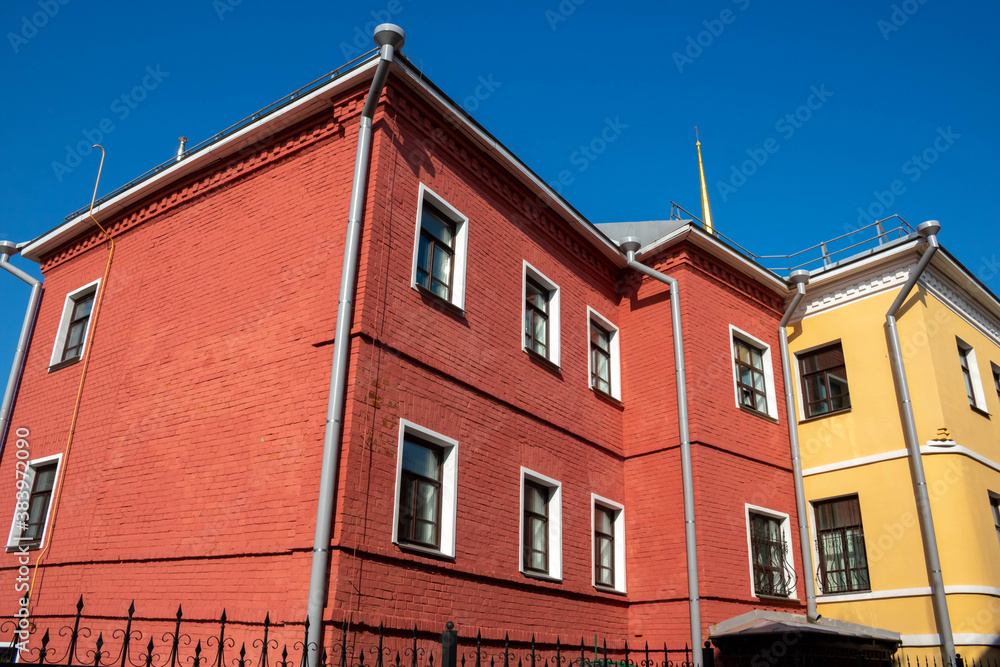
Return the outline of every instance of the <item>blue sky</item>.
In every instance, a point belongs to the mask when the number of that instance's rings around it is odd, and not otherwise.
[[[593,0],[487,3],[394,0],[280,3],[264,0],[179,0],[168,3],[67,0],[7,0],[0,9],[0,87],[7,102],[0,107],[0,238],[22,243],[58,225],[66,215],[89,203],[99,158],[77,148],[98,139],[108,151],[100,191],[105,194],[173,155],[180,134],[197,143],[345,62],[370,44],[371,27],[389,19],[408,32],[404,51],[433,81],[593,222],[667,218],[672,200],[697,213],[700,202],[693,126],[699,126],[716,229],[758,254],[789,253],[850,230],[871,215],[898,213],[912,224],[934,217],[942,222],[941,242],[994,292],[1000,292],[997,179],[1000,42],[993,33],[1000,22],[1000,5],[990,0],[821,0],[810,2],[742,0],[672,3]],[[0,380],[5,382],[29,288],[5,273],[0,278],[5,314],[0,320]],[[17,257],[14,263],[40,276],[36,266]]]

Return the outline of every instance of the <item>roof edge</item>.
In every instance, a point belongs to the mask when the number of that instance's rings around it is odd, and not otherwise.
[[[101,221],[121,212],[142,199],[165,188],[184,177],[228,157],[248,144],[273,135],[325,108],[322,101],[372,78],[378,58],[374,57],[263,118],[241,129],[215,144],[182,160],[95,207],[93,216]],[[453,126],[489,153],[536,196],[542,204],[555,211],[612,263],[621,269],[627,262],[615,243],[599,230],[501,143],[401,56],[392,65],[402,81],[440,112],[458,121]],[[88,213],[83,213],[24,244],[20,254],[27,259],[40,263],[43,257],[80,236],[91,223]]]

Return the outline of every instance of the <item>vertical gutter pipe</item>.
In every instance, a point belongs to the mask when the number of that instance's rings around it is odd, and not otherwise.
[[[702,634],[694,506],[692,459],[690,438],[681,318],[677,280],[635,261],[635,254],[642,244],[637,237],[626,237],[618,244],[626,253],[626,259],[629,267],[669,286],[674,354],[682,471],[682,476],[689,607],[692,650],[692,664],[696,667],[703,665]]]
[[[797,424],[797,416],[786,327],[791,317],[805,295],[810,272],[803,270],[791,272],[788,280],[796,286],[796,292],[779,324],[779,341],[781,353],[790,449],[793,468],[793,474],[800,543],[800,549],[807,606],[807,619],[811,622],[816,622],[820,616],[817,611],[816,594],[810,535],[808,525]]]
[[[330,387],[324,438],[324,443],[307,612],[308,632],[306,650],[310,667],[317,665],[322,636],[322,618],[329,579],[329,554],[344,404],[344,393],[348,364],[348,348],[350,327],[353,313],[353,300],[360,242],[360,235],[372,134],[372,118],[392,63],[395,50],[403,45],[406,33],[399,27],[389,23],[376,26],[373,40],[380,48],[380,57],[361,116],[346,235],[336,324]]]
[[[910,395],[895,316],[940,246],[936,236],[940,229],[938,221],[926,221],[917,226],[917,232],[926,239],[928,247],[886,314],[886,319],[889,336],[891,365],[903,414],[904,435],[908,451],[922,541],[932,592],[932,598],[945,664],[954,664],[956,654],[935,531],[916,427],[914,412]]]
[[[33,331],[43,290],[42,282],[9,263],[9,257],[18,253],[16,245],[6,241],[0,241],[0,267],[31,286],[31,291],[28,304],[17,345],[11,370],[0,407],[0,454],[7,437],[10,415],[23,372],[27,350]]]

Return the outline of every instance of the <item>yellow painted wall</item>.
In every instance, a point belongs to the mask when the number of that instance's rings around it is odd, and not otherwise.
[[[934,295],[918,287],[903,306],[897,320],[920,443],[938,439],[944,428],[953,441],[994,462],[1000,463],[1000,401],[993,383],[991,362],[1000,366],[1000,347]],[[846,412],[799,422],[803,469],[807,469],[905,449],[901,416],[889,361],[885,314],[899,290],[894,290],[812,315],[788,328],[791,354],[841,340],[853,408]],[[929,587],[907,458],[896,459],[808,476],[804,479],[807,502],[857,493],[861,505],[872,592]],[[1000,588],[1000,546],[991,516],[988,491],[1000,493],[1000,471],[953,451],[922,456],[946,586],[975,586]],[[833,596],[819,599],[820,611],[825,616],[893,630],[905,635],[932,634],[937,632],[929,596],[837,602]],[[947,596],[954,633],[1000,634],[1000,597],[980,594],[955,594]],[[988,414],[970,408],[961,371],[956,336],[974,348]],[[983,655],[983,647],[963,647],[960,652],[967,657]],[[802,385],[796,376],[796,399]]]
[[[924,402],[934,402],[940,405],[943,421],[958,444],[970,448],[995,462],[1000,462],[1000,401],[993,381],[991,362],[1000,367],[1000,347],[933,295],[928,295],[922,305],[925,334],[912,336],[915,343],[928,342],[922,347],[915,346],[911,351],[913,363],[906,357],[908,373],[911,367],[926,367],[929,361],[934,374],[928,378],[937,389],[932,392],[910,382],[915,401],[919,395],[922,403],[914,405],[922,410]],[[973,347],[985,397],[987,415],[972,409],[969,404],[962,374],[956,336]]]

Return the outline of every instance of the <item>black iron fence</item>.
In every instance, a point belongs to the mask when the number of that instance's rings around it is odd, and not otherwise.
[[[88,619],[83,615],[84,603],[81,596],[71,623],[54,630],[37,626],[43,622],[17,618],[0,623],[0,643],[9,638],[10,648],[0,655],[0,667],[15,663],[67,667],[308,667],[310,654],[316,655],[316,644],[308,642],[309,622],[277,628],[267,614],[261,624],[249,628],[243,623],[235,634],[224,610],[210,633],[192,637],[206,630],[206,623],[186,620],[181,606],[167,626],[163,620],[145,622],[162,627],[158,630],[140,629],[134,602],[129,606],[127,618],[106,637],[105,631],[90,627],[90,622],[110,623],[106,618]],[[690,649],[686,644],[683,649],[651,648],[647,643],[641,647],[594,637],[592,642],[581,638],[579,644],[549,643],[522,641],[484,639],[478,630],[475,637],[461,636],[450,621],[442,633],[419,632],[416,626],[409,632],[339,623],[328,629],[330,638],[319,651],[317,667],[692,667]],[[297,639],[279,644],[274,631],[280,629],[286,637],[297,628]]]
[[[932,655],[918,657],[889,650],[830,648],[796,642],[767,642],[764,638],[718,650],[706,642],[703,665],[693,665],[690,648],[668,649],[666,644],[636,646],[626,640],[583,638],[577,643],[523,641],[484,639],[478,630],[474,636],[457,631],[450,621],[442,633],[391,629],[339,623],[327,627],[327,637],[316,658],[318,667],[1000,667],[1000,649],[981,658],[944,661]],[[49,619],[17,618],[0,623],[0,667],[11,667],[14,663],[66,667],[308,667],[311,656],[316,656],[316,645],[308,641],[309,621],[299,624],[272,623],[269,613],[260,624],[230,624],[224,610],[216,622],[186,620],[180,605],[172,619],[136,619],[134,603],[129,606],[127,619],[84,618],[82,596],[69,623],[57,629],[37,627]]]

